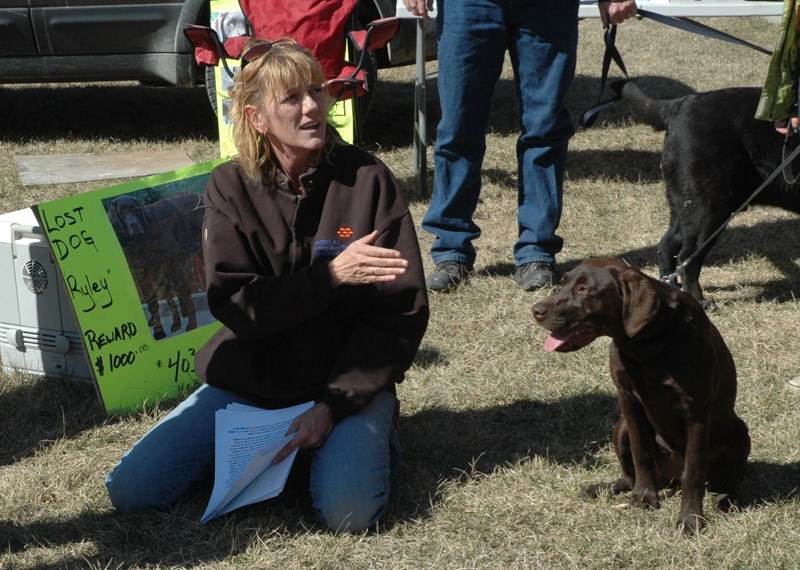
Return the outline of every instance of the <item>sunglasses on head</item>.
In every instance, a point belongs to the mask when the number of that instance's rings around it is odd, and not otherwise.
[[[254,62],[272,49],[272,47],[280,43],[281,42],[267,42],[255,46],[246,51],[240,58],[240,69],[244,69],[248,64]]]

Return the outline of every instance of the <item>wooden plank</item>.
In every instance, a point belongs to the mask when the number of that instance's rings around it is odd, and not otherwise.
[[[14,157],[23,186],[40,185],[122,178],[135,178],[158,173],[166,172],[193,165],[192,161],[182,150],[166,150],[162,151],[141,151],[105,154],[24,155]]]

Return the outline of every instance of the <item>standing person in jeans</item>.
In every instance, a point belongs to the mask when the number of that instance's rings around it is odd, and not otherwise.
[[[474,267],[476,254],[472,241],[480,236],[480,229],[473,220],[481,189],[481,170],[486,148],[485,142],[493,92],[502,70],[506,49],[510,55],[515,80],[521,131],[517,144],[518,183],[518,238],[513,248],[516,282],[525,290],[533,290],[556,282],[555,257],[562,247],[562,238],[556,234],[562,211],[562,191],[568,141],[575,131],[564,102],[574,76],[578,33],[578,0],[437,0],[438,74],[441,119],[438,125],[434,153],[434,189],[432,201],[422,222],[422,228],[436,236],[431,249],[435,270],[427,277],[427,287],[433,291],[452,291],[466,279]],[[621,22],[636,13],[635,0],[623,0],[618,2],[601,2],[600,9],[603,25]],[[433,8],[433,0],[403,0],[409,12],[428,18],[427,11]]]
[[[214,473],[215,413],[233,402],[278,409],[313,400],[315,405],[295,419],[287,432],[298,435],[279,452],[276,463],[298,448],[309,464],[309,494],[318,520],[333,531],[361,532],[373,526],[386,508],[393,474],[399,463],[396,386],[410,367],[427,326],[429,310],[415,225],[394,176],[378,158],[341,140],[327,120],[331,101],[324,88],[325,76],[313,54],[289,39],[275,42],[254,39],[246,47],[233,86],[232,115],[237,157],[213,169],[206,190],[202,233],[209,310],[223,325],[196,354],[196,373],[205,383],[160,421],[126,453],[105,479],[112,505],[123,514],[170,507]]]

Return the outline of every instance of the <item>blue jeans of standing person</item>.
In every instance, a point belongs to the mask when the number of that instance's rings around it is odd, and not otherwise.
[[[437,0],[438,65],[438,89],[442,115],[437,130],[434,152],[434,190],[431,203],[422,223],[423,228],[436,236],[431,251],[433,262],[456,261],[473,268],[476,255],[472,241],[480,236],[480,229],[473,220],[481,189],[481,171],[486,149],[486,137],[494,88],[501,74],[506,50],[509,52],[514,74],[521,132],[517,142],[518,190],[518,238],[513,250],[516,266],[537,262],[553,263],[563,244],[556,232],[561,218],[563,181],[568,141],[575,131],[564,101],[575,72],[578,30],[578,0]]]
[[[391,478],[399,465],[399,449],[395,421],[397,401],[393,393],[383,392],[361,413],[347,417],[337,423],[322,447],[312,450],[309,490],[314,508],[320,521],[334,531],[360,532],[371,527],[383,513],[388,501]],[[161,420],[131,448],[105,477],[105,483],[113,506],[122,513],[169,508],[179,501],[194,485],[210,477],[214,471],[214,445],[215,412],[232,403],[254,405],[251,401],[230,391],[203,385]]]

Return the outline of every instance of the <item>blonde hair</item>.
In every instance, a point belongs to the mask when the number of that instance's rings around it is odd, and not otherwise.
[[[292,89],[324,84],[326,79],[320,65],[310,51],[288,38],[284,38],[276,42],[261,56],[239,69],[235,76],[231,96],[231,117],[233,128],[233,141],[238,152],[237,160],[247,175],[254,181],[261,183],[266,170],[273,177],[277,167],[272,157],[272,150],[268,141],[248,119],[244,108],[249,105],[261,109],[266,100],[276,100]],[[343,143],[334,128],[329,123],[324,147],[314,161],[318,164],[323,158],[329,157],[334,146]],[[248,42],[243,49],[243,55],[255,47],[271,43],[264,40],[255,39]],[[329,111],[331,101],[325,100]]]

